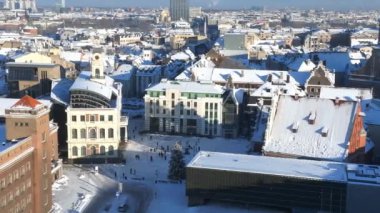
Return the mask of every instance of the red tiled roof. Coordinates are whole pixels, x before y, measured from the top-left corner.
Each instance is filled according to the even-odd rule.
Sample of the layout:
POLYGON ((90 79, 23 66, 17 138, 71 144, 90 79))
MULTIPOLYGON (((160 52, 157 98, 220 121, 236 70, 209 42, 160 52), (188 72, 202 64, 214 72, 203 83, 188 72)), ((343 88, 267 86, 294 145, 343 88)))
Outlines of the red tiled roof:
POLYGON ((33 98, 27 95, 26 95, 23 97, 12 106, 13 109, 13 107, 22 106, 27 107, 34 108, 42 103, 33 98))

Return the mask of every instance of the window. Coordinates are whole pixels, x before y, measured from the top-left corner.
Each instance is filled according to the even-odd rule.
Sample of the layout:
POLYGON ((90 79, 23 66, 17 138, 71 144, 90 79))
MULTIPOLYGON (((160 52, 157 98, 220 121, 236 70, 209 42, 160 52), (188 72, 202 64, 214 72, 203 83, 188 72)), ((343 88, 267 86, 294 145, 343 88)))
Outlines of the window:
POLYGON ((105 119, 104 115, 100 115, 100 121, 105 121, 105 119))
POLYGON ((187 102, 187 107, 190 107, 190 102, 187 102))
POLYGON ((72 116, 72 122, 76 122, 77 120, 76 119, 77 117, 76 116, 72 116))
POLYGON ((73 148, 72 146, 72 155, 74 156, 78 156, 78 149, 75 145, 73 148))
POLYGON ((27 162, 26 167, 27 171, 30 171, 31 169, 31 163, 29 162, 27 162))
POLYGON ((172 101, 172 107, 175 107, 175 103, 176 102, 172 101))
POLYGON ((187 115, 190 115, 190 110, 187 110, 187 115))
POLYGON ((172 99, 175 99, 175 95, 176 94, 172 93, 172 99))
POLYGON ((113 121, 113 116, 111 115, 108 116, 108 121, 113 121))
POLYGON ((166 109, 163 109, 163 114, 166 114, 166 109))
POLYGON ((114 130, 111 128, 109 128, 108 131, 108 138, 113 138, 114 136, 114 130))
POLYGON ((83 146, 81 148, 81 156, 86 156, 86 148, 87 147, 83 146))
POLYGON ((16 128, 19 124, 18 122, 15 122, 15 123, 16 128))
POLYGON ((42 141, 46 141, 46 133, 44 131, 42 134, 41 132, 42 141))
POLYGON ((8 184, 12 184, 13 181, 12 174, 11 172, 8 176, 8 184))
POLYGON ((100 138, 105 138, 105 130, 106 129, 102 128, 100 130, 100 138))
POLYGON ((25 126, 28 127, 30 125, 27 123, 25 123, 25 126))
POLYGON ((82 139, 86 138, 86 129, 81 129, 81 137, 82 139))
POLYGON ((72 137, 73 139, 77 139, 78 137, 77 133, 77 129, 72 129, 72 137))
POLYGON ((108 151, 109 155, 114 155, 114 147, 113 146, 109 146, 108 151))
POLYGON ((31 187, 31 180, 30 178, 27 180, 26 187, 29 188, 31 187))
POLYGON ((194 106, 196 109, 197 105, 197 102, 194 102, 194 106))
POLYGON ((101 146, 100 149, 100 153, 101 155, 105 155, 105 146, 101 146))
POLYGON ((166 106, 166 101, 164 99, 163 104, 163 106, 166 106))
POLYGON ((175 110, 171 110, 171 115, 174 116, 175 114, 175 110))
POLYGON ((95 115, 90 115, 90 122, 95 122, 95 115))
POLYGON ((14 179, 17 180, 19 179, 19 174, 18 170, 15 170, 14 173, 14 179))
POLYGON ((21 168, 21 176, 25 175, 25 165, 22 165, 21 168))
POLYGON ((91 148, 91 153, 92 155, 96 155, 96 148, 97 147, 93 146, 91 148))
POLYGON ((97 79, 100 75, 100 71, 97 67, 95 70, 95 77, 97 77, 97 79))
POLYGON ((216 111, 218 109, 218 105, 219 104, 215 103, 214 108, 216 111))
POLYGON ((90 129, 89 134, 89 138, 92 139, 96 139, 97 135, 96 137, 96 129, 90 129))
POLYGON ((80 116, 80 121, 83 122, 85 121, 85 116, 83 115, 80 116))
POLYGON ((1 188, 5 188, 6 184, 5 178, 4 177, 1 181, 1 188))

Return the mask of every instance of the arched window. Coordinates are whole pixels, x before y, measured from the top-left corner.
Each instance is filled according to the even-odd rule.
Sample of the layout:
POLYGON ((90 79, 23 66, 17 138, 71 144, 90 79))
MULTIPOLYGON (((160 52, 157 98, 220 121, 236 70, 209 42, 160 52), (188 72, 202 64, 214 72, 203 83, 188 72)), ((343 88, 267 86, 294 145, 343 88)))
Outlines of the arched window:
POLYGON ((77 139, 78 137, 77 129, 72 129, 72 137, 73 139, 77 139))
POLYGON ((101 155, 105 155, 105 146, 101 146, 100 149, 100 153, 101 155))
POLYGON ((78 149, 75 145, 73 148, 72 146, 72 155, 74 156, 78 156, 78 149))
POLYGON ((108 151, 109 155, 114 155, 114 147, 113 146, 109 146, 108 151))
POLYGON ((87 147, 83 146, 81 148, 81 156, 86 156, 87 155, 86 152, 86 148, 87 147))
POLYGON ((100 138, 105 138, 105 129, 101 128, 100 131, 100 138))
POLYGON ((93 146, 91 148, 91 153, 92 155, 96 155, 96 148, 97 147, 93 146))
POLYGON ((92 139, 96 139, 97 135, 96 134, 96 129, 90 129, 89 134, 89 138, 92 139))
POLYGON ((81 138, 86 138, 86 129, 81 129, 81 138))
POLYGON ((95 76, 98 77, 100 76, 100 71, 97 67, 95 70, 95 76))
POLYGON ((114 138, 114 130, 111 128, 109 128, 108 131, 108 138, 114 138))

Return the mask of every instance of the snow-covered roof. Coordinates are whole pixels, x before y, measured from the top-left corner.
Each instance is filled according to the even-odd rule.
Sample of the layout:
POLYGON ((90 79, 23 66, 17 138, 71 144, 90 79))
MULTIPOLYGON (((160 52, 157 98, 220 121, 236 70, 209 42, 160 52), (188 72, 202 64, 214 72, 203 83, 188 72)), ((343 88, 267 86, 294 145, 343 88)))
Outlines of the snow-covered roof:
POLYGON ((178 76, 177 75, 176 80, 190 80, 193 72, 195 74, 196 80, 218 82, 218 83, 227 82, 228 78, 231 77, 234 83, 241 83, 258 84, 260 85, 265 83, 267 79, 271 73, 273 80, 277 79, 288 74, 290 75, 290 82, 296 85, 305 85, 306 81, 310 76, 310 72, 289 72, 285 71, 263 70, 238 69, 216 68, 200 68, 195 67, 186 70, 178 76))
POLYGON ((364 122, 368 125, 380 125, 380 100, 376 99, 374 99, 364 107, 363 108, 363 112, 365 113, 365 117, 364 122))
POLYGON ((346 182, 347 178, 345 165, 341 163, 295 159, 279 158, 260 156, 237 154, 210 152, 200 151, 187 166, 189 168, 206 169, 210 169, 226 171, 231 171, 247 173, 271 175, 278 176, 299 178, 301 179, 320 180, 338 182, 346 182))
POLYGON ((89 71, 82 71, 73 84, 70 89, 70 92, 79 90, 82 91, 89 91, 95 93, 104 97, 110 100, 114 91, 116 90, 113 86, 114 80, 108 76, 105 76, 105 84, 102 84, 98 82, 94 81, 91 80, 91 72, 89 71))
POLYGON ((146 91, 164 91, 174 89, 183 92, 199 93, 220 94, 224 93, 224 91, 222 87, 221 86, 206 82, 205 83, 199 82, 195 82, 175 81, 166 81, 164 80, 159 83, 147 89, 146 91))
POLYGON ((62 80, 52 81, 52 87, 51 94, 50 96, 53 101, 57 102, 66 106, 68 106, 70 102, 70 93, 68 89, 69 88, 73 85, 74 81, 69 79, 60 79, 62 80))
POLYGON ((316 159, 322 159, 334 161, 344 161, 346 157, 350 138, 351 130, 357 107, 357 102, 347 102, 341 101, 336 105, 335 100, 316 98, 302 98, 296 99, 289 96, 280 96, 278 102, 275 115, 265 141, 265 144, 263 149, 265 153, 278 153, 298 157, 306 157, 316 159), (312 125, 308 122, 313 119, 312 125))
POLYGON ((130 79, 132 76, 132 72, 134 68, 132 65, 128 64, 123 64, 119 66, 116 71, 112 72, 111 77, 116 80, 130 80, 130 79))
POLYGON ((373 98, 371 89, 352 88, 322 87, 321 90, 320 94, 320 98, 329 99, 334 99, 339 98, 340 100, 351 101, 358 101, 359 99, 364 100, 368 100, 373 98))
POLYGON ((291 83, 286 83, 284 80, 283 83, 266 82, 266 83, 261 86, 249 95, 256 97, 265 97, 270 98, 277 94, 281 94, 293 96, 297 95, 301 97, 307 96, 306 95, 306 93, 296 85, 295 85, 291 83))

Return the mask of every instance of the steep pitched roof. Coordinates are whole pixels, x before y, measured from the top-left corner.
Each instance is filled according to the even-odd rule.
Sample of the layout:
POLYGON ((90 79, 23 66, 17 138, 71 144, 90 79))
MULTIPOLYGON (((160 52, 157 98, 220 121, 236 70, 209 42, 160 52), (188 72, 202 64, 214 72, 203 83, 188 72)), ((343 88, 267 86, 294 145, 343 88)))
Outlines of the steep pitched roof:
POLYGON ((272 123, 267 136, 264 147, 264 152, 269 153, 279 153, 292 156, 335 161, 344 161, 347 156, 347 149, 349 142, 357 106, 357 102, 341 101, 337 105, 334 100, 317 98, 302 98, 296 99, 289 96, 280 96, 272 123))
POLYGON ((31 97, 27 95, 26 95, 23 97, 12 106, 11 108, 15 108, 19 107, 26 108, 31 108, 33 109, 42 104, 42 103, 31 97))

